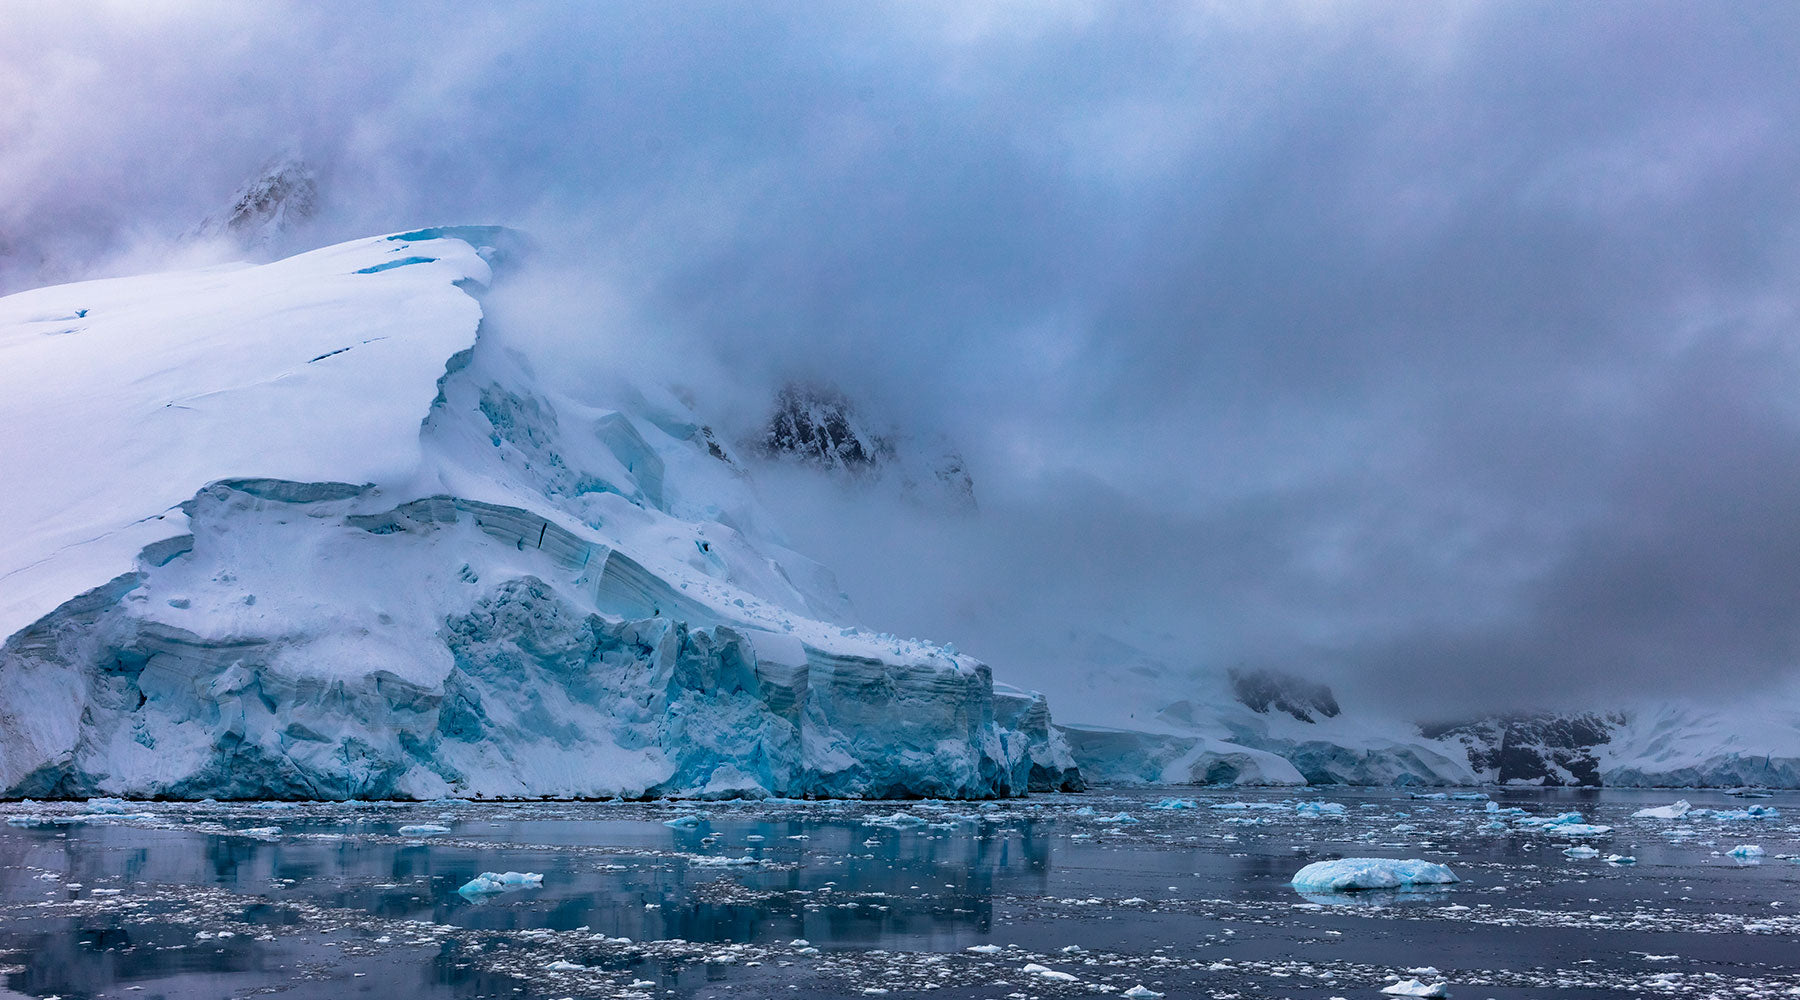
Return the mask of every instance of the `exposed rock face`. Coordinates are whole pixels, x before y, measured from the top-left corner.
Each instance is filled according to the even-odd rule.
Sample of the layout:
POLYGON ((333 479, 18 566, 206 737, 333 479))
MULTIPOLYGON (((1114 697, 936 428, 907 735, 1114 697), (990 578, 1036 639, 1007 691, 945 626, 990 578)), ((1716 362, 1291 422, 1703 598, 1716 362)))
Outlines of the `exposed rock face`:
POLYGON ((867 473, 893 460, 895 449, 892 441, 862 426, 847 399, 835 390, 791 384, 781 389, 767 427, 758 442, 759 450, 766 455, 800 461, 828 470, 860 474, 867 473))
POLYGON ((1511 715, 1468 722, 1427 726, 1422 730, 1428 738, 1452 740, 1466 746, 1471 767, 1492 781, 1594 786, 1603 784, 1596 750, 1611 741, 1615 729, 1625 723, 1623 717, 1586 713, 1563 715, 1543 713, 1511 715))
POLYGON ((1303 722, 1313 722, 1315 714, 1328 718, 1339 716, 1340 708, 1329 687, 1282 673, 1268 670, 1250 671, 1231 670, 1229 675, 1234 695, 1239 702, 1255 712, 1265 714, 1272 709, 1286 713, 1303 722))
POLYGON ((303 161, 290 155, 271 161, 232 196, 229 208, 200 224, 199 233, 206 236, 229 235, 248 245, 265 244, 315 217, 319 209, 319 187, 316 172, 303 161))
POLYGON ((882 482, 891 482, 902 496, 916 501, 956 509, 972 510, 976 504, 973 480, 960 453, 945 440, 923 441, 894 430, 877 432, 844 395, 832 388, 790 384, 780 390, 768 422, 751 444, 751 450, 765 458, 796 462, 871 488, 882 482))

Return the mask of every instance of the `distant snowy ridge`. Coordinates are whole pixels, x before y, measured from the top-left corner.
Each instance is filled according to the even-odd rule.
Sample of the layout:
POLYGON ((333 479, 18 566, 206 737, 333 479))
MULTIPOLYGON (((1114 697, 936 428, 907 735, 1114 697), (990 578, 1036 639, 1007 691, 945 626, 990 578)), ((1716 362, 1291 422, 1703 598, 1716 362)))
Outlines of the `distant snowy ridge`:
POLYGON ((1088 781, 1130 784, 1316 784, 1449 786, 1509 784, 1662 787, 1800 787, 1800 714, 1762 708, 1732 713, 1679 704, 1651 704, 1626 711, 1511 714, 1449 724, 1421 725, 1408 719, 1369 717, 1341 708, 1328 688, 1267 671, 1228 674, 1216 692, 1167 705, 1149 721, 1123 728, 1064 722, 1060 727, 1088 781))
POLYGON ((551 796, 992 796, 1079 785, 1081 778, 1041 696, 994 686, 987 665, 944 648, 852 627, 830 573, 770 540, 749 485, 685 404, 650 386, 599 409, 544 389, 526 359, 495 343, 472 292, 489 283, 507 233, 468 226, 355 241, 274 263, 52 287, 0 299, 0 411, 15 433, 3 447, 8 467, 34 470, 30 488, 0 493, 0 762, 0 793, 18 796, 322 797, 551 796))

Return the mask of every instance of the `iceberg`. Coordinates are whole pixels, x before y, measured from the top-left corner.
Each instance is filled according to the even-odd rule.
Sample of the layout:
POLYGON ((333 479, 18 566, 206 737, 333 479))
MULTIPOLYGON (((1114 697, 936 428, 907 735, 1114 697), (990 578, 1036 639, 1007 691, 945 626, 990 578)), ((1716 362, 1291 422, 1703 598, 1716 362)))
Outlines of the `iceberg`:
POLYGON ((1419 886, 1444 885, 1459 882, 1459 878, 1446 865, 1415 859, 1345 858, 1312 863, 1301 869, 1291 880, 1291 885, 1299 891, 1324 893, 1387 889, 1404 890, 1419 886))
POLYGON ((0 795, 54 798, 278 799, 906 797, 991 798, 1082 787, 1082 777, 1043 696, 995 685, 988 665, 951 647, 860 630, 830 571, 781 546, 748 476, 688 403, 665 387, 624 383, 575 398, 535 375, 528 349, 485 311, 480 297, 515 256, 516 237, 501 228, 451 227, 357 240, 276 262, 62 285, 0 298, 0 416, 11 430, 6 465, 31 471, 28 485, 0 494, 0 795))
POLYGON ((543 879, 543 874, 509 871, 504 873, 484 872, 474 877, 458 889, 459 894, 471 898, 481 896, 530 888, 541 887, 543 879))
POLYGON ((1383 987, 1380 992, 1384 994, 1400 996, 1437 998, 1445 998, 1449 996, 1447 984, 1443 982, 1427 984, 1418 979, 1408 979, 1383 987))
POLYGON ((1765 856, 1765 851, 1760 845, 1739 845, 1727 852, 1729 856, 1742 860, 1760 858, 1765 856))
POLYGON ((1679 800, 1674 803, 1666 806, 1639 809, 1632 814, 1633 818, 1660 819, 1679 819, 1686 815, 1692 807, 1686 800, 1679 800))

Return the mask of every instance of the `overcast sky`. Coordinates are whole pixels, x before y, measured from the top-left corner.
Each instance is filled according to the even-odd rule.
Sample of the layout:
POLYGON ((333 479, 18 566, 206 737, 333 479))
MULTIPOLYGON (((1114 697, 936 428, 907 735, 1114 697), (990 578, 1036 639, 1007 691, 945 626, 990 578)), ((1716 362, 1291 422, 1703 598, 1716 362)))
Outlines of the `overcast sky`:
POLYGON ((442 221, 497 221, 531 231, 606 351, 679 359, 713 411, 746 426, 775 387, 791 377, 837 383, 882 420, 951 437, 967 455, 982 507, 974 518, 947 517, 865 496, 785 494, 794 540, 838 569, 870 625, 957 642, 1007 677, 1052 688, 1069 672, 1107 670, 1104 635, 1185 669, 1273 665, 1370 697, 1403 692, 1429 713, 1601 701, 1661 691, 1732 697, 1797 674, 1800 635, 1800 6, 1772 4, 719 3, 507 5, 496 9, 277 3, 67 5, 0 1, 0 288, 162 265, 185 252, 170 245, 272 156, 291 150, 319 169, 325 215, 299 238, 308 245, 442 221))

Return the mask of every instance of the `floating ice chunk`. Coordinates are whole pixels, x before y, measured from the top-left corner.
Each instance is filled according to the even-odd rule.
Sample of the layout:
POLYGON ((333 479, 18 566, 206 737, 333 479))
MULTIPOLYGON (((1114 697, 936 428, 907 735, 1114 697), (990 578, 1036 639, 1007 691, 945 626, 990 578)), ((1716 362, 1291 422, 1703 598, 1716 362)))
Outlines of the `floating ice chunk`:
POLYGON ((1346 809, 1345 804, 1334 802, 1301 802, 1295 806, 1296 814, 1303 817, 1316 818, 1329 816, 1334 817, 1341 817, 1345 815, 1346 809))
POLYGON ((1025 965, 1022 971, 1027 974, 1037 975, 1042 978, 1062 982, 1073 982, 1078 981, 1078 977, 1068 973, 1055 970, 1035 963, 1025 965))
POLYGON ((1164 996, 1163 993, 1151 990, 1140 984, 1123 992, 1121 996, 1130 1000, 1155 1000, 1164 996))
POLYGON ((544 965, 543 968, 548 971, 585 971, 587 967, 582 965, 564 960, 557 960, 544 965))
POLYGON ((1427 984, 1417 979, 1408 979, 1383 987, 1380 992, 1391 995, 1436 998, 1445 998, 1450 995, 1445 981, 1427 984))
POLYGON ((1589 858, 1598 857, 1600 852, 1594 848, 1584 845, 1579 845, 1564 850, 1563 853, 1567 856, 1573 858, 1589 858))
POLYGON ((1199 808, 1195 799, 1173 798, 1165 798, 1148 808, 1155 810, 1191 810, 1199 808))
MULTIPOLYGON (((1714 819, 1724 821, 1743 821, 1755 819, 1778 819, 1780 815, 1778 808, 1768 806, 1754 805, 1744 810, 1711 810, 1710 814, 1714 819)), ((1696 815, 1705 814, 1706 810, 1697 810, 1696 815)))
POLYGON ((434 824, 413 824, 400 827, 397 833, 402 836, 432 836, 449 833, 450 827, 434 824))
POLYGON ((243 828, 237 832, 243 835, 261 837, 272 837, 280 834, 281 830, 280 826, 262 826, 260 827, 243 828))
POLYGON ((1613 832, 1612 826, 1583 823, 1579 814, 1566 814, 1576 817, 1571 821, 1558 821, 1542 827, 1543 831, 1554 836, 1574 838, 1607 836, 1613 832))
POLYGON ((458 892, 464 896, 471 897, 542 886, 543 874, 509 871, 504 873, 483 872, 459 888, 458 892))
POLYGON ((1657 807, 1651 807, 1640 809, 1632 814, 1633 818, 1654 819, 1677 819, 1686 815, 1692 807, 1686 800, 1679 800, 1669 805, 1657 807))
POLYGON ((1631 865, 1636 863, 1635 856, 1626 856, 1615 854, 1607 856, 1604 860, 1609 864, 1618 865, 1631 865))
POLYGON ((1729 856, 1740 859, 1760 858, 1766 855, 1764 849, 1758 845, 1738 845, 1728 852, 1729 856))
POLYGON ((981 944, 967 947, 965 950, 972 953, 987 955, 997 954, 1004 950, 1000 946, 992 944, 981 944))
POLYGON ((891 814, 874 816, 865 819, 862 825, 897 829, 914 828, 926 825, 929 821, 924 818, 905 812, 897 811, 891 814))
POLYGON ((687 814, 664 821, 666 827, 681 829, 691 829, 696 828, 703 822, 705 817, 699 814, 687 814))
POLYGON ((1459 878, 1445 865, 1414 859, 1345 858, 1308 864, 1294 876, 1291 883, 1296 889, 1309 892, 1340 892, 1376 889, 1404 889, 1421 885, 1437 885, 1459 882, 1459 878))
POLYGON ((1141 822, 1129 814, 1124 812, 1120 812, 1112 816, 1095 818, 1095 823, 1116 824, 1136 824, 1141 822))

